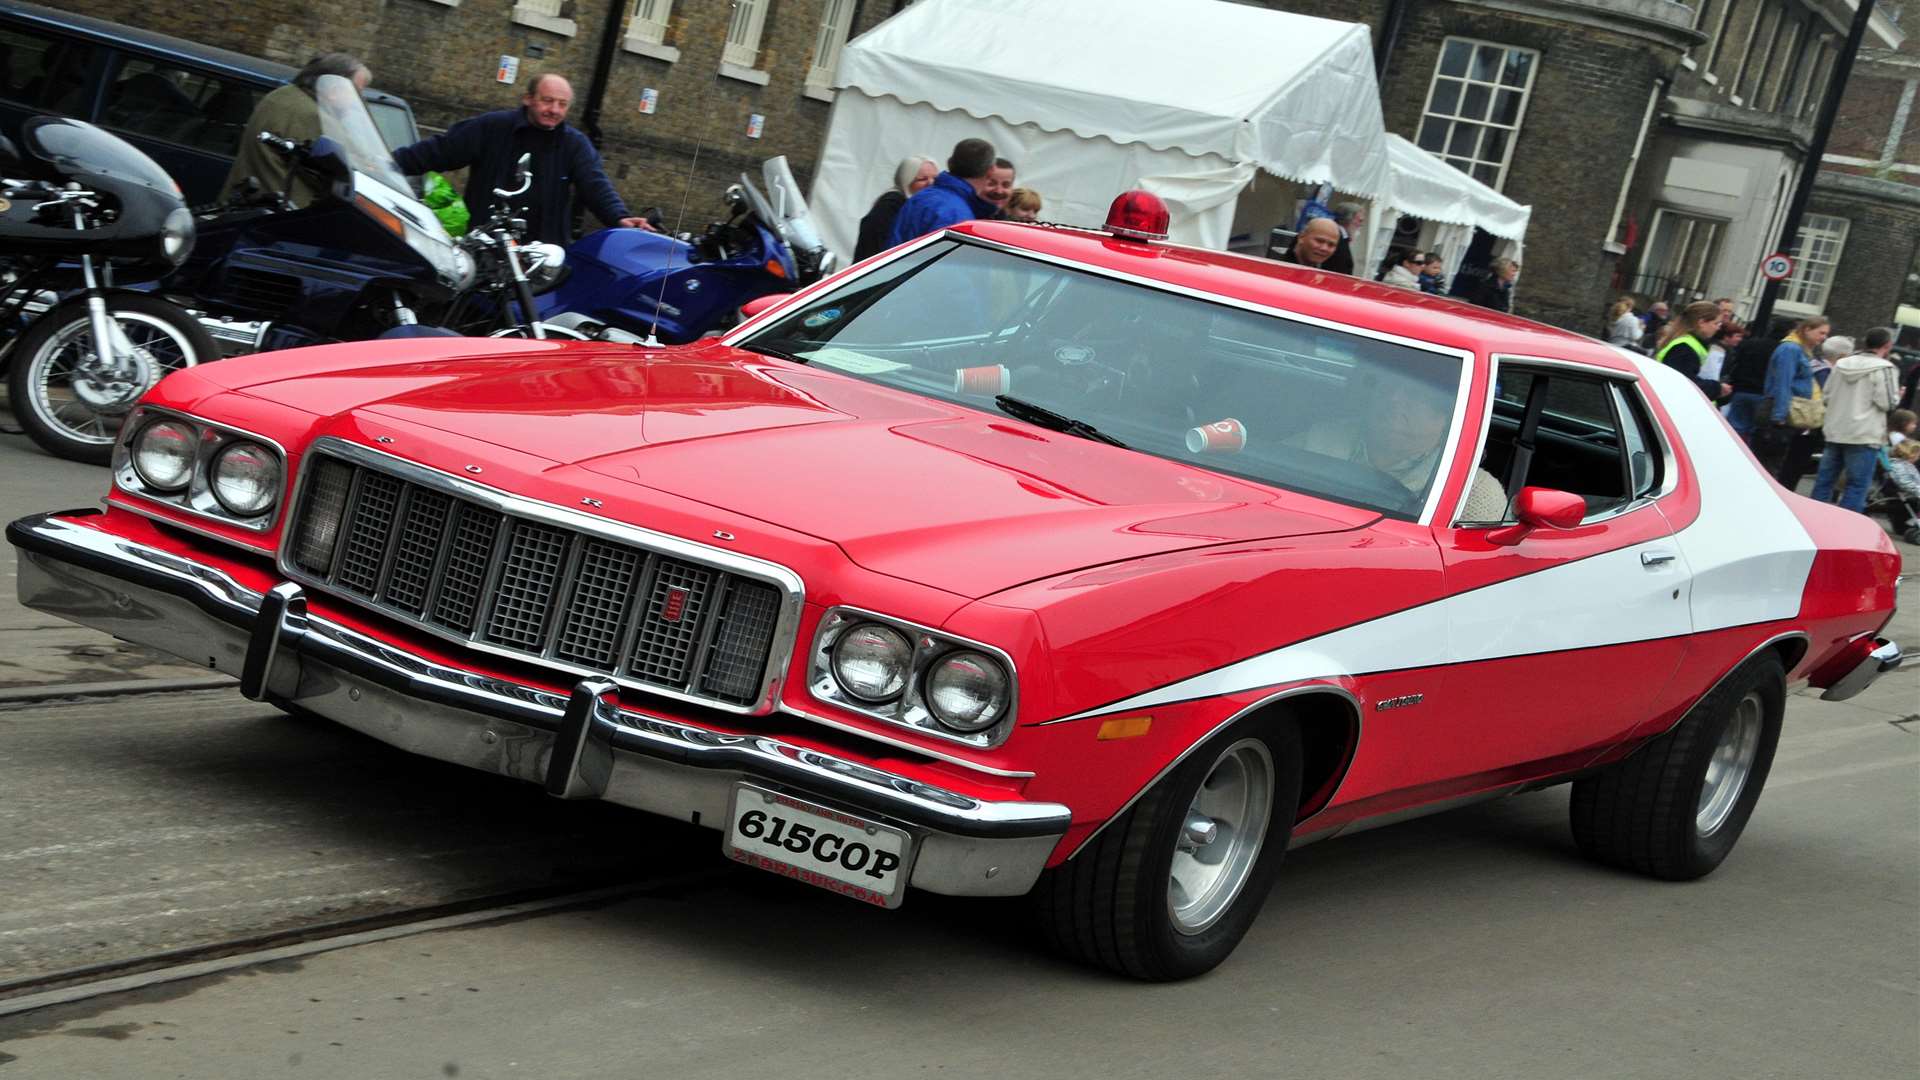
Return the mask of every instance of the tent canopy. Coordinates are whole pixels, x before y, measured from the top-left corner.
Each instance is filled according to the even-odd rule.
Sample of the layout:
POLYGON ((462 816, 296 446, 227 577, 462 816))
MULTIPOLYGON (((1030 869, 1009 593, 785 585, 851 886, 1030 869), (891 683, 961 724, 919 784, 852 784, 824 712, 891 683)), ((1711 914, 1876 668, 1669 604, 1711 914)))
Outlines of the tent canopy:
POLYGON ((1041 129, 1252 165, 1291 180, 1331 183, 1344 192, 1372 198, 1387 195, 1389 167, 1368 29, 1361 25, 1209 0, 923 0, 846 46, 835 85, 867 95, 1041 129))
POLYGON ((1398 135, 1386 134, 1391 168, 1391 195, 1383 200, 1403 214, 1449 224, 1473 226, 1504 239, 1522 241, 1532 211, 1398 135))

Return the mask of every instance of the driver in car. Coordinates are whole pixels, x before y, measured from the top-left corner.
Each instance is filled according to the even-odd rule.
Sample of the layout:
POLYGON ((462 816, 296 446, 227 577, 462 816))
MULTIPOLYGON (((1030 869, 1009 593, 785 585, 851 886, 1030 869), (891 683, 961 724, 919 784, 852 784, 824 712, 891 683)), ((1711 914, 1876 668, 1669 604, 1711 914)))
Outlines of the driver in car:
MULTIPOLYGON (((1372 467, 1404 486, 1414 499, 1424 498, 1442 455, 1450 425, 1451 403, 1444 391, 1415 379, 1395 376, 1380 391, 1376 403, 1360 415, 1317 424, 1288 443, 1309 452, 1372 467)), ((1462 515, 1462 521, 1495 522, 1505 519, 1507 498, 1500 482, 1483 468, 1476 468, 1462 515)))

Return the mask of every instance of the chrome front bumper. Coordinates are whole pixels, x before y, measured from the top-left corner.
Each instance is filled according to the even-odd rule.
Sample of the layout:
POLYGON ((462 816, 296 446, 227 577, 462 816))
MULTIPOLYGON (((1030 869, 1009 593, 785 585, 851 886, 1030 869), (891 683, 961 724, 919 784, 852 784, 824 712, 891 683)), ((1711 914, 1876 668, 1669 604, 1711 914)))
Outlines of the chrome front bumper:
POLYGON ((1874 648, 1850 670, 1825 689, 1821 696, 1822 700, 1839 701, 1853 697, 1867 689, 1880 675, 1898 668, 1902 662, 1902 652, 1897 644, 1883 638, 1874 638, 1874 648))
POLYGON ((18 593, 23 605, 234 675, 250 698, 293 704, 413 753, 543 785, 558 798, 596 798, 717 829, 723 828, 734 782, 750 779, 906 829, 919 840, 910 884, 950 895, 1020 895, 1031 888, 1070 821, 1070 810, 1060 804, 982 800, 769 736, 732 734, 621 706, 610 680, 583 679, 569 696, 450 668, 310 614, 298 584, 284 583, 262 595, 214 567, 64 520, 94 511, 75 511, 15 520, 6 532, 19 554, 18 593))

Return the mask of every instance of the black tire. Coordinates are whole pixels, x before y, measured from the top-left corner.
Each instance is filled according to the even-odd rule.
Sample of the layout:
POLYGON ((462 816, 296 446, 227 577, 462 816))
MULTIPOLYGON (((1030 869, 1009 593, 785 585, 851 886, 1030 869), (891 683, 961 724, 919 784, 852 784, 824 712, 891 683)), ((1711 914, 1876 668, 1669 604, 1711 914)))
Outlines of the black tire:
POLYGON ((1215 736, 1111 823, 1070 861, 1045 873, 1030 898, 1037 922, 1050 947, 1072 959, 1142 980, 1167 981, 1199 976, 1217 966, 1234 950, 1260 911, 1284 857, 1299 803, 1302 753, 1297 729, 1289 722, 1270 720, 1244 724, 1215 736), (1176 922, 1169 884, 1189 805, 1214 768, 1250 740, 1263 744, 1272 764, 1271 804, 1252 869, 1223 911, 1199 932, 1182 932, 1176 922))
POLYGON ((218 346, 194 318, 178 306, 161 299, 136 293, 116 292, 107 295, 108 310, 136 345, 147 349, 153 361, 142 386, 124 381, 119 399, 106 409, 95 409, 75 393, 75 367, 89 352, 93 338, 86 298, 80 295, 56 305, 36 320, 13 345, 8 385, 11 407, 23 430, 43 449, 57 457, 94 464, 108 464, 120 422, 129 408, 165 373, 220 357, 218 346))
POLYGON ((1784 712, 1785 678, 1780 657, 1770 649, 1746 662, 1699 702, 1670 730, 1611 767, 1573 783, 1570 809, 1571 827, 1580 850, 1595 861, 1665 880, 1693 880, 1712 872, 1731 852, 1756 805, 1774 757, 1784 712), (1733 791, 1729 764, 1745 760, 1744 778, 1733 791), (1710 786, 1710 771, 1718 764, 1719 771, 1710 786))

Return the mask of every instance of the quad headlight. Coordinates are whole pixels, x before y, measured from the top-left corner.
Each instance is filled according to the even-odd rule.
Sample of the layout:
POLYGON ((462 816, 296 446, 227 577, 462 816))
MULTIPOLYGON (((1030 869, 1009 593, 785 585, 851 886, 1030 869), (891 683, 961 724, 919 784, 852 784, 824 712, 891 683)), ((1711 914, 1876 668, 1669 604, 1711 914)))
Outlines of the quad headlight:
POLYGON ((1015 712, 1017 684, 1010 658, 997 649, 926 627, 849 608, 833 608, 824 616, 814 639, 809 685, 815 697, 860 713, 945 739, 981 748, 996 746, 1006 738, 1015 712))
POLYGON ((123 428, 127 435, 115 448, 112 461, 116 486, 123 491, 157 503, 256 532, 271 528, 281 496, 285 474, 283 452, 268 439, 198 418, 142 405, 134 409, 123 428))
POLYGON ((219 449, 212 458, 209 487, 218 503, 233 514, 243 517, 254 517, 271 510, 277 500, 281 483, 281 469, 278 455, 265 446, 245 440, 236 440, 219 449))

